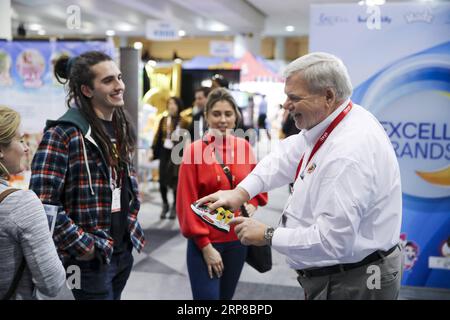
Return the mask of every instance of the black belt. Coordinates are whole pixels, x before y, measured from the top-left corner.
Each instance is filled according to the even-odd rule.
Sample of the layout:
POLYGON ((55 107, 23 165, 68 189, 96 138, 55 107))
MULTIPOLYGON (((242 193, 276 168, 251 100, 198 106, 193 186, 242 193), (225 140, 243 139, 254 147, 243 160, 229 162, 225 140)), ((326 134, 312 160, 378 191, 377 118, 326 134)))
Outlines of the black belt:
POLYGON ((383 259, 389 255, 394 252, 398 245, 396 245, 389 250, 385 251, 378 250, 369 255, 359 262, 346 264, 341 264, 330 266, 310 269, 296 270, 299 275, 303 277, 313 277, 324 276, 346 271, 367 265, 376 261, 383 259))

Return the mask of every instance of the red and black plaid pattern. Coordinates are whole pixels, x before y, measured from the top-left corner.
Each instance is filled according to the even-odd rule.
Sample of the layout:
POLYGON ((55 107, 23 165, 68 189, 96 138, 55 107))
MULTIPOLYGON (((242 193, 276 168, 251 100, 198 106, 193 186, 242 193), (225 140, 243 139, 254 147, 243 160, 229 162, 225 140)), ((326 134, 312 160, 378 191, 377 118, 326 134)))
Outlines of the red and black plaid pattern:
MULTIPOLYGON (((96 249, 100 251, 109 264, 113 249, 113 240, 110 235, 112 192, 110 186, 108 167, 99 148, 85 138, 85 144, 87 159, 83 156, 83 147, 81 133, 75 126, 67 124, 59 124, 46 131, 32 162, 32 172, 30 187, 38 196, 44 204, 56 205, 60 207, 53 237, 61 257, 77 257, 85 254, 95 245, 96 249), (92 182, 93 196, 91 192, 86 165, 86 161, 88 161, 92 182)), ((137 179, 133 168, 129 168, 133 196, 130 203, 130 211, 128 215, 129 229, 133 245, 139 253, 145 244, 144 233, 137 220, 140 204, 137 179)))

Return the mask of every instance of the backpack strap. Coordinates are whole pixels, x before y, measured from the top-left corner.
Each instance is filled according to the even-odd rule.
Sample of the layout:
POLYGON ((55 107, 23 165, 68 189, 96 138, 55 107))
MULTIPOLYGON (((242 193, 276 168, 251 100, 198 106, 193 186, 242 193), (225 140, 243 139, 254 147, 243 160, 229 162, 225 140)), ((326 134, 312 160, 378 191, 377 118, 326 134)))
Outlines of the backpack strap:
POLYGON ((0 194, 0 203, 9 195, 14 192, 19 190, 21 189, 9 188, 7 189, 3 192, 0 194))
MULTIPOLYGON (((18 269, 14 276, 13 280, 8 290, 4 296, 3 295, 2 300, 8 300, 12 297, 16 290, 18 286, 19 282, 22 277, 26 264, 25 259, 23 256, 22 259, 18 269)), ((9 195, 14 192, 19 190, 21 189, 9 188, 0 194, 0 203, 9 195)))

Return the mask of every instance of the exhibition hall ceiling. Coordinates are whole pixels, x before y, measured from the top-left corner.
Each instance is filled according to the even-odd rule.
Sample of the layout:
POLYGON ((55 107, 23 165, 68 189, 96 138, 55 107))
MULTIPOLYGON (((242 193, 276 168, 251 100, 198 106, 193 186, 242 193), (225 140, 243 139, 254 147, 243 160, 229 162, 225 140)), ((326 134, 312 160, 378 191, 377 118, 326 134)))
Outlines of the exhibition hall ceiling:
POLYGON ((13 12, 13 28, 15 36, 19 25, 23 22, 28 35, 36 34, 58 36, 80 36, 87 35, 97 37, 104 37, 106 32, 120 36, 146 36, 146 22, 162 20, 168 22, 178 30, 183 30, 186 36, 213 36, 217 35, 258 34, 265 36, 300 36, 308 34, 309 24, 309 9, 311 4, 330 3, 359 3, 359 0, 226 0, 87 0, 11 0, 13 12), (73 17, 74 10, 79 10, 79 16, 73 17))

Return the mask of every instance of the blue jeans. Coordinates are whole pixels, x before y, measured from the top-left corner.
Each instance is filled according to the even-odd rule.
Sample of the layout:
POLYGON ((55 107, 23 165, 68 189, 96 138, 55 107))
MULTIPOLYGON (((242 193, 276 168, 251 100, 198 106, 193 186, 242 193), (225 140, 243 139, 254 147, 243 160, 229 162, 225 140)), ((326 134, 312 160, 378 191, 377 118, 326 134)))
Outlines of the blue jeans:
POLYGON ((243 245, 238 241, 219 243, 212 243, 213 247, 219 252, 222 258, 224 269, 222 277, 218 279, 215 274, 212 280, 209 276, 208 269, 203 257, 202 252, 198 248, 193 240, 189 239, 187 250, 187 264, 193 298, 195 300, 231 300, 233 296, 243 267, 247 253, 247 247, 243 245))
POLYGON ((72 292, 76 300, 120 300, 122 292, 129 277, 133 264, 132 248, 128 248, 128 249, 118 254, 113 254, 111 261, 109 265, 102 263, 100 258, 96 258, 91 261, 79 261, 72 259, 66 265, 76 265, 80 267, 81 273, 81 284, 80 289, 72 289, 72 292))

